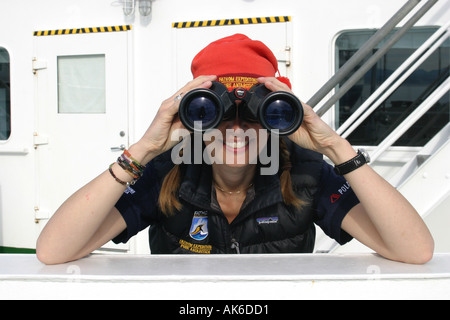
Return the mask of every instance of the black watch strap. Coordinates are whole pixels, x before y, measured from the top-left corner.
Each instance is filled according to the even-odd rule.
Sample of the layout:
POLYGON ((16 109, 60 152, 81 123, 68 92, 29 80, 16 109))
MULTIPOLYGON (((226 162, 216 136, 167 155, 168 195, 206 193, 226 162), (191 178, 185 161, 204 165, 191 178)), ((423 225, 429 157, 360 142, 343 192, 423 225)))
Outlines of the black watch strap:
POLYGON ((337 164, 334 168, 335 173, 339 175, 344 175, 349 173, 361 167, 365 164, 370 162, 370 159, 368 154, 365 150, 361 149, 358 150, 358 155, 350 160, 342 164, 338 165, 337 164))

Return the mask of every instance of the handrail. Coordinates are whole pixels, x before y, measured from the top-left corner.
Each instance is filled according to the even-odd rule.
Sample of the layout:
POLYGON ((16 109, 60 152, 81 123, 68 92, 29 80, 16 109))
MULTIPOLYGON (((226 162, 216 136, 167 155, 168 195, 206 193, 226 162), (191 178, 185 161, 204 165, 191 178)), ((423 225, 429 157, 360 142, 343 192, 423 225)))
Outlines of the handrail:
POLYGON ((3 155, 8 155, 6 156, 15 155, 27 155, 29 152, 28 148, 3 148, 1 145, 0 148, 0 156, 3 155))
POLYGON ((448 29, 450 26, 450 22, 449 22, 438 30, 399 67, 362 105, 337 129, 337 133, 346 138, 371 114, 377 109, 379 105, 383 102, 427 59, 433 54, 450 35, 450 31, 448 29), (378 98, 378 99, 372 106, 371 104, 378 98))
POLYGON ((404 26, 399 29, 385 44, 385 45, 374 53, 364 65, 353 74, 349 80, 347 80, 343 86, 323 105, 314 111, 321 117, 326 112, 344 95, 370 70, 390 49, 390 48, 402 38, 406 32, 410 30, 432 7, 436 4, 438 0, 429 0, 426 4, 417 11, 410 20, 407 21, 404 26))
MULTIPOLYGON (((334 299, 338 297, 342 299, 444 299, 449 297, 450 287, 450 254, 435 254, 432 260, 424 265, 413 265, 387 260, 377 254, 314 254, 224 255, 94 255, 65 264, 45 266, 38 261, 35 255, 0 255, 0 299, 146 299, 201 300, 195 305, 207 305, 209 299, 238 300, 253 299, 258 304, 266 304, 265 300, 334 299)), ((280 318, 275 311, 269 308, 272 318, 280 318)), ((214 311, 218 319, 223 312, 214 311)), ((177 308, 173 314, 180 314, 177 308)))
POLYGON ((389 183, 394 187, 397 188, 406 181, 407 178, 411 176, 414 171, 422 164, 424 160, 418 160, 421 159, 428 159, 432 155, 438 152, 446 142, 450 141, 450 121, 417 153, 416 157, 409 160, 394 176, 389 179, 389 183))
POLYGON ((307 104, 314 108, 320 101, 344 79, 377 45, 386 38, 386 37, 395 27, 401 21, 418 5, 421 0, 410 0, 379 30, 350 58, 336 73, 313 97, 311 97, 307 104))
POLYGON ((448 79, 440 85, 421 105, 417 108, 390 134, 379 144, 377 148, 370 156, 372 162, 376 161, 380 155, 396 141, 418 120, 430 109, 450 90, 450 78, 446 78, 448 79))

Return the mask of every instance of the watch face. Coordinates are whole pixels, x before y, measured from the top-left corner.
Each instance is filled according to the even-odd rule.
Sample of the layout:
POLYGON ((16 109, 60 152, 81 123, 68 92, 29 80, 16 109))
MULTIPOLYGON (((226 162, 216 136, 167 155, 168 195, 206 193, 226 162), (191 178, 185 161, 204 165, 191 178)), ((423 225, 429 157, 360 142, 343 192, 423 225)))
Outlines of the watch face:
POLYGON ((370 163, 370 156, 368 152, 364 149, 359 149, 359 151, 358 149, 359 153, 363 155, 366 160, 366 163, 370 163))

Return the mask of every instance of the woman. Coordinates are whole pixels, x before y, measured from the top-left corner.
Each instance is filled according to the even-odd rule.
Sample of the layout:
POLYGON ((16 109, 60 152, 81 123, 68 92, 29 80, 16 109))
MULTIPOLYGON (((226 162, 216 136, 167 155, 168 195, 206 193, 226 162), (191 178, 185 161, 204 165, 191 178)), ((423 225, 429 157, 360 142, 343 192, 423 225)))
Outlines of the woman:
MULTIPOLYGON (((238 34, 212 43, 197 55, 192 64, 194 79, 164 102, 146 133, 107 170, 68 199, 51 218, 37 241, 37 256, 43 262, 49 264, 61 263, 82 258, 112 239, 116 242, 123 242, 150 225, 150 244, 152 253, 264 253, 313 252, 315 233, 314 223, 320 226, 327 234, 343 245, 354 237, 386 258, 407 263, 425 263, 432 258, 434 245, 433 240, 424 222, 407 200, 367 165, 364 158, 317 116, 309 106, 303 104, 304 118, 301 127, 288 138, 269 137, 278 141, 280 161, 279 171, 272 175, 260 174, 261 163, 251 161, 248 139, 236 137, 227 143, 227 130, 257 131, 262 128, 259 123, 247 122, 237 115, 221 122, 217 128, 224 138, 219 145, 215 140, 216 152, 223 152, 223 161, 210 164, 174 164, 171 150, 179 142, 171 140, 172 134, 184 127, 177 116, 181 97, 193 89, 210 88, 214 80, 223 83, 230 91, 237 86, 249 88, 258 82, 270 90, 291 92, 287 78, 276 78, 277 62, 272 52, 262 43, 238 34), (328 156, 344 176, 336 174, 332 167, 323 161, 322 155, 328 156), (244 162, 226 161, 227 156, 234 160, 243 155, 244 162), (360 160, 359 166, 350 160, 356 157, 360 160), (345 163, 351 163, 350 168, 345 168, 345 163)), ((205 140, 206 146, 214 142, 205 140)), ((236 101, 237 110, 241 101, 236 101)))

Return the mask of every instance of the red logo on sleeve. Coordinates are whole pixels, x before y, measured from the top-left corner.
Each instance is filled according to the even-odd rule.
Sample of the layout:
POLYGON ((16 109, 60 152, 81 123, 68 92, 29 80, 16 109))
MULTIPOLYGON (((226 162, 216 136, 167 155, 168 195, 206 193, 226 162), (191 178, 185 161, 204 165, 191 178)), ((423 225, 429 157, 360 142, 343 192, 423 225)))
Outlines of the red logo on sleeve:
POLYGON ((338 191, 338 195, 337 193, 331 195, 330 200, 331 198, 331 203, 336 203, 343 194, 350 190, 350 185, 348 182, 344 182, 346 183, 340 187, 337 191, 338 191))
POLYGON ((334 203, 338 201, 338 199, 342 196, 337 194, 332 194, 330 198, 331 198, 331 203, 334 203))

